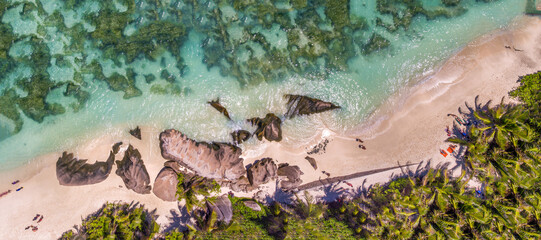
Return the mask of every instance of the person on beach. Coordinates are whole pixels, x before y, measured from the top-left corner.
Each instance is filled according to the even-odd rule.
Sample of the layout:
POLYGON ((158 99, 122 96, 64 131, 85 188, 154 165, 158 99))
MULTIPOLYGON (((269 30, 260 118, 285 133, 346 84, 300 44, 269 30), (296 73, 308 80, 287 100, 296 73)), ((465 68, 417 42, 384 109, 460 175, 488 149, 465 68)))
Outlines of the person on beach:
POLYGON ((356 138, 356 141, 359 142, 364 143, 364 141, 360 140, 362 139, 356 138))
POLYGON ((366 150, 366 147, 363 145, 358 145, 358 147, 364 150, 366 150))
POLYGON ((447 126, 446 129, 447 136, 451 136, 451 132, 449 126, 447 126))
POLYGON ((44 216, 42 214, 40 218, 37 222, 38 223, 39 223, 43 220, 44 216))
POLYGON ((32 221, 36 221, 41 215, 40 214, 36 214, 36 216, 34 217, 32 221))
POLYGON ((19 191, 23 189, 23 187, 19 187, 21 188, 16 189, 16 191, 19 191))

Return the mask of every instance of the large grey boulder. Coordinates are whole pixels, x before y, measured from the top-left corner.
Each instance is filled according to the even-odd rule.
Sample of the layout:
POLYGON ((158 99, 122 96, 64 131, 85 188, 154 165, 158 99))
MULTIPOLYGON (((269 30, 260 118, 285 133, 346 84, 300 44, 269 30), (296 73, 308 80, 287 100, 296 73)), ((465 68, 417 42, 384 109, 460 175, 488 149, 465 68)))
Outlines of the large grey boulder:
POLYGON ((258 126, 256 130, 253 134, 261 141, 263 137, 269 141, 276 141, 278 142, 282 140, 281 119, 272 113, 268 113, 263 119, 256 117, 247 120, 254 126, 258 126))
POLYGON ((74 157, 72 153, 63 152, 63 155, 58 160, 56 164, 56 173, 59 184, 67 186, 76 186, 94 184, 104 181, 110 174, 114 161, 114 154, 111 152, 106 162, 97 162, 93 164, 87 164, 85 159, 79 160, 74 157))
POLYGON ((313 114, 340 108, 341 107, 333 104, 334 103, 326 102, 321 100, 300 95, 296 95, 286 94, 284 97, 288 98, 286 117, 291 118, 298 115, 306 115, 313 114))
POLYGON ((130 144, 128 148, 125 152, 124 157, 122 161, 116 161, 117 167, 116 174, 120 176, 124 182, 127 188, 141 194, 149 194, 151 189, 150 182, 150 178, 142 159, 140 154, 138 150, 133 148, 130 144))
POLYGON ((170 129, 160 133, 160 144, 162 156, 166 159, 173 160, 186 167, 194 171, 200 176, 208 178, 235 180, 246 174, 242 158, 239 158, 243 151, 239 148, 228 143, 212 143, 198 142, 190 139, 177 130, 170 129))
POLYGON ((291 166, 287 164, 280 164, 277 171, 278 176, 282 176, 286 177, 286 180, 284 180, 280 181, 280 188, 287 190, 290 190, 298 187, 302 182, 301 178, 300 180, 300 175, 303 175, 303 173, 298 166, 291 166))
POLYGON ((169 167, 164 167, 159 173, 154 182, 153 189, 153 193, 159 198, 165 201, 169 201, 173 202, 177 200, 176 193, 178 182, 178 177, 177 172, 173 169, 169 167))
POLYGON ((277 174, 277 167, 272 158, 265 158, 258 161, 251 166, 247 170, 247 176, 249 181, 252 186, 256 187, 262 184, 264 184, 276 178, 277 174))
POLYGON ((212 203, 211 203, 207 201, 207 210, 209 214, 212 210, 213 211, 217 214, 217 221, 222 221, 226 223, 227 224, 231 221, 233 214, 232 208, 232 204, 227 195, 223 195, 219 197, 212 203))
POLYGON ((249 192, 255 189, 254 186, 251 185, 247 177, 243 176, 238 179, 233 181, 221 181, 219 182, 220 186, 229 188, 233 191, 238 192, 249 192))

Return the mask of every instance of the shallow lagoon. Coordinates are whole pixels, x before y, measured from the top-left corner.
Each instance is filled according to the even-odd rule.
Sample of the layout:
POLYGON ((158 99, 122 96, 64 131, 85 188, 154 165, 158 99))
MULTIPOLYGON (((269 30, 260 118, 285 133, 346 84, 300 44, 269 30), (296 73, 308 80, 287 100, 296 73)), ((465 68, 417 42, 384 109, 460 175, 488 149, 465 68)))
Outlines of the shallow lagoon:
MULTIPOLYGON (((337 36, 351 42, 348 46, 328 40, 328 44, 302 49, 319 38, 301 35, 295 44, 290 43, 294 36, 290 32, 315 26, 322 31, 337 31, 339 24, 328 17, 323 6, 302 5, 302 1, 278 1, 272 9, 277 9, 277 16, 288 17, 289 21, 272 22, 268 15, 257 16, 263 9, 242 8, 226 1, 219 4, 209 1, 200 1, 195 4, 179 1, 161 2, 158 6, 138 0, 132 5, 116 1, 110 6, 100 6, 98 2, 86 1, 68 8, 60 1, 41 1, 35 6, 19 1, 12 1, 2 17, 3 27, 9 26, 16 39, 7 52, 11 61, 0 59, 4 71, 0 75, 0 92, 5 99, 9 90, 13 90, 19 98, 27 97, 29 93, 22 88, 36 71, 45 71, 52 87, 45 99, 46 104, 63 106, 63 113, 51 107, 41 123, 30 118, 19 106, 18 100, 2 101, 4 109, 15 107, 20 116, 21 130, 14 134, 18 122, 0 115, 0 170, 14 168, 41 154, 71 147, 90 138, 113 132, 124 131, 136 125, 149 125, 158 128, 176 128, 199 140, 230 141, 230 131, 242 128, 254 130, 243 120, 271 112, 281 115, 285 112, 285 100, 281 96, 288 93, 303 94, 334 102, 342 106, 341 110, 314 116, 296 118, 284 123, 284 143, 301 145, 315 137, 324 127, 339 133, 346 133, 354 129, 374 113, 381 104, 391 96, 420 81, 465 44, 486 33, 506 26, 517 16, 523 13, 526 1, 504 0, 488 3, 471 0, 463 0, 461 5, 466 11, 453 17, 440 16, 430 20, 422 14, 412 18, 408 29, 389 27, 393 20, 391 15, 378 13, 376 0, 353 0, 349 3, 350 19, 337 36), (126 14, 129 23, 120 26, 122 39, 135 38, 141 29, 156 21, 178 22, 186 31, 177 42, 158 43, 155 39, 147 42, 148 51, 129 59, 116 51, 118 41, 109 46, 103 43, 115 39, 92 40, 92 33, 96 31, 95 14, 105 12, 100 8, 110 8, 113 13, 126 14), (228 121, 205 102, 219 97, 234 121, 228 121), (365 49, 375 33, 387 40, 389 46, 369 53, 365 49), (44 62, 37 62, 35 55, 37 49, 49 52, 44 62), (107 81, 116 74, 122 76, 118 87, 114 92, 116 82, 107 81), (72 94, 65 94, 70 81, 77 88, 72 94), (176 55, 167 48, 153 47, 164 45, 178 47, 176 55), (222 49, 209 47, 221 41, 222 49), (270 54, 269 50, 279 50, 283 54, 270 54), (227 39, 220 38, 225 29, 227 39), (292 58, 293 51, 301 52, 292 58), (135 96, 126 99, 128 92, 135 96)), ((443 7, 440 1, 420 1, 426 9, 435 11, 443 7)), ((456 11, 456 7, 451 7, 449 11, 456 11)), ((129 44, 122 42, 128 50, 129 44)))

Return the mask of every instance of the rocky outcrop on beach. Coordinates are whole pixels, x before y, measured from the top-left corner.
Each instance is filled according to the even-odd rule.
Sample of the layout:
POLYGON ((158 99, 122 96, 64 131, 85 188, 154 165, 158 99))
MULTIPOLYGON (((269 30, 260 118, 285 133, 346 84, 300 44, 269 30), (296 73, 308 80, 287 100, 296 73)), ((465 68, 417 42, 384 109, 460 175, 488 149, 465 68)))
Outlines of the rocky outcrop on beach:
POLYGON ((286 117, 292 118, 298 115, 306 115, 323 112, 331 110, 340 108, 341 107, 332 103, 309 97, 300 95, 294 95, 286 94, 284 97, 288 98, 286 117))
POLYGON ((138 125, 135 129, 131 129, 129 132, 131 135, 140 140, 142 139, 141 134, 141 130, 138 125))
POLYGON ((168 167, 164 167, 159 173, 154 182, 153 190, 152 190, 155 195, 159 198, 165 201, 170 201, 172 202, 177 200, 176 193, 178 181, 178 176, 176 171, 172 168, 168 167))
POLYGON ((235 180, 246 174, 242 158, 239 158, 243 151, 239 148, 228 143, 212 143, 198 142, 190 139, 177 130, 170 129, 160 133, 160 144, 162 156, 166 159, 173 160, 186 167, 192 170, 202 177, 220 179, 235 180))
POLYGON ((232 208, 232 204, 227 195, 223 195, 221 196, 216 198, 214 202, 212 203, 211 203, 207 201, 207 214, 210 214, 212 210, 216 213, 217 217, 216 221, 221 221, 226 223, 227 224, 232 220, 233 212, 232 208))
POLYGON ((281 119, 272 113, 268 113, 263 119, 256 117, 247 120, 254 126, 258 126, 256 130, 253 134, 261 141, 263 137, 269 141, 276 141, 278 142, 282 140, 281 119))
POLYGON ((119 152, 120 148, 120 146, 124 143, 122 142, 118 142, 116 143, 112 146, 112 150, 113 154, 117 154, 119 152))
POLYGON ((243 176, 242 175, 239 179, 232 181, 221 181, 219 182, 220 186, 229 188, 233 191, 238 192, 249 192, 255 189, 250 183, 247 177, 243 176))
POLYGON ((305 158, 310 164, 314 169, 315 170, 317 170, 317 164, 314 158, 310 157, 311 156, 306 156, 305 158))
POLYGON ((234 144, 239 144, 247 140, 251 137, 252 134, 248 131, 244 130, 238 130, 231 133, 231 134, 233 141, 234 144))
POLYGON ((290 166, 289 164, 285 163, 284 164, 280 164, 277 171, 278 176, 282 176, 286 177, 287 180, 281 180, 280 183, 280 188, 287 190, 290 190, 298 187, 302 182, 301 178, 300 180, 300 175, 303 175, 303 173, 298 166, 290 166))
POLYGON ((227 109, 220 104, 219 99, 215 100, 212 101, 206 103, 210 104, 213 108, 214 108, 221 113, 227 118, 230 120, 232 120, 231 119, 227 110, 227 109))
POLYGON ((124 182, 127 188, 141 194, 146 194, 150 193, 151 188, 150 183, 150 178, 142 159, 140 154, 138 150, 133 148, 130 144, 128 148, 125 152, 124 157, 122 161, 116 161, 117 167, 116 174, 120 176, 124 182))
POLYGON ((87 164, 85 159, 80 160, 74 157, 72 153, 63 152, 63 155, 58 160, 56 164, 56 173, 59 184, 67 186, 76 186, 94 184, 104 181, 110 174, 114 161, 114 154, 111 152, 106 162, 97 162, 93 164, 87 164))
POLYGON ((247 169, 247 176, 250 183, 253 187, 258 187, 259 185, 267 183, 272 180, 276 178, 277 174, 277 167, 272 158, 265 158, 258 161, 252 165, 247 169))

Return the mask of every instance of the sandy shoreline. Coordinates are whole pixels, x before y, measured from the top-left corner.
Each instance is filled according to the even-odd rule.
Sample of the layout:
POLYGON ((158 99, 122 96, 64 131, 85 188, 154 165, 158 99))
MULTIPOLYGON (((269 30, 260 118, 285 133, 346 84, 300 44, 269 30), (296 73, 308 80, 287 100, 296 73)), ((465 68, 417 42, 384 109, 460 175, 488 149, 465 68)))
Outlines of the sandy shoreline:
MULTIPOLYGON (((537 60, 541 54, 541 19, 534 17, 521 17, 507 30, 502 30, 482 37, 466 46, 442 66, 438 72, 422 83, 412 88, 408 98, 398 98, 389 102, 387 108, 398 108, 386 119, 372 129, 353 136, 338 136, 331 133, 325 153, 313 155, 319 167, 315 171, 305 159, 307 148, 292 149, 279 143, 268 143, 261 156, 251 156, 245 159, 244 165, 265 157, 271 157, 279 163, 298 165, 304 173, 301 177, 304 184, 328 177, 322 171, 330 172, 332 178, 360 172, 392 167, 402 164, 431 161, 433 164, 456 161, 452 156, 444 157, 438 153, 440 148, 447 148, 445 126, 452 125, 453 120, 447 113, 458 114, 458 107, 465 109, 464 101, 472 104, 477 94, 482 103, 491 99, 497 102, 517 85, 516 80, 520 76, 541 70, 541 61, 537 60), (355 137, 363 139, 367 150, 359 150, 355 137), (506 44, 522 51, 506 49, 506 44)), ((4 212, 0 216, 0 231, 6 239, 54 239, 100 207, 106 201, 140 202, 150 209, 157 209, 158 222, 166 226, 174 211, 178 212, 177 203, 164 202, 152 194, 141 195, 125 188, 121 179, 112 172, 108 179, 98 184, 78 187, 60 186, 56 178, 55 163, 61 153, 52 153, 40 157, 36 162, 1 175, 0 192, 11 189, 12 193, 0 198, 0 204, 4 212), (34 223, 32 219, 37 212, 46 216, 39 226, 38 233, 23 228, 34 223), (22 180, 16 185, 9 184, 16 179, 22 180), (24 187, 20 192, 13 191, 20 186, 24 187)), ((72 150, 78 158, 103 161, 107 158, 112 144, 119 141, 132 144, 140 151, 153 184, 154 180, 165 160, 161 157, 158 136, 161 130, 144 127, 142 140, 137 140, 126 132, 110 135, 95 139, 72 150)), ((401 170, 392 170, 348 181, 359 186, 366 177, 368 184, 387 181, 390 175, 401 170)), ((122 158, 122 152, 117 155, 117 160, 122 158)), ((314 189, 315 194, 323 193, 314 189)))

